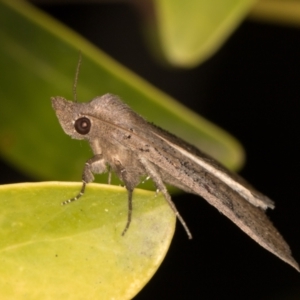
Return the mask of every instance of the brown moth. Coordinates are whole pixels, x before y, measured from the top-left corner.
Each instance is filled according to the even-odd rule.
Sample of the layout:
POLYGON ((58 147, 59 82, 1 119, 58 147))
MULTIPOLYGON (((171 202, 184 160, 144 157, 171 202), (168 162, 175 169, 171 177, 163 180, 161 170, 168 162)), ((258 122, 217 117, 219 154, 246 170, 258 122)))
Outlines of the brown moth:
POLYGON ((238 175, 228 170, 213 159, 185 141, 150 123, 132 110, 115 95, 107 94, 95 98, 89 102, 83 103, 76 102, 76 86, 81 58, 80 56, 75 77, 74 92, 75 103, 59 96, 51 98, 52 104, 60 124, 67 135, 79 140, 84 139, 88 141, 95 156, 86 161, 82 176, 82 188, 78 195, 62 203, 63 205, 77 200, 84 194, 86 185, 94 180, 94 174, 109 172, 109 184, 111 170, 115 173, 124 184, 128 192, 128 213, 127 222, 122 234, 123 236, 129 228, 132 215, 132 194, 134 189, 140 182, 143 176, 152 179, 158 189, 163 195, 185 230, 189 238, 193 238, 191 233, 172 201, 165 184, 169 184, 190 193, 199 195, 225 215, 260 245, 292 266, 300 272, 299 266, 292 256, 289 246, 264 213, 267 208, 274 209, 274 203, 267 197, 256 190, 242 178, 238 175))
POLYGON ((86 184, 94 180, 93 173, 98 174, 113 170, 123 182, 128 192, 128 221, 122 234, 124 235, 130 225, 132 212, 132 194, 134 189, 140 182, 142 176, 149 176, 162 193, 186 231, 190 239, 192 236, 185 222, 177 210, 166 188, 165 183, 175 186, 187 192, 196 194, 202 197, 231 220, 247 234, 259 244, 299 271, 299 266, 292 256, 288 245, 264 213, 267 208, 274 208, 274 203, 268 198, 256 190, 238 175, 231 172, 210 157, 191 145, 164 130, 149 123, 139 115, 133 111, 116 96, 111 94, 106 94, 86 103, 80 103, 69 101, 59 96, 51 98, 53 108, 64 131, 74 139, 84 139, 88 141, 92 149, 94 156, 86 162, 82 177, 83 184, 80 193, 75 197, 64 202, 64 204, 77 200, 84 192, 86 184))

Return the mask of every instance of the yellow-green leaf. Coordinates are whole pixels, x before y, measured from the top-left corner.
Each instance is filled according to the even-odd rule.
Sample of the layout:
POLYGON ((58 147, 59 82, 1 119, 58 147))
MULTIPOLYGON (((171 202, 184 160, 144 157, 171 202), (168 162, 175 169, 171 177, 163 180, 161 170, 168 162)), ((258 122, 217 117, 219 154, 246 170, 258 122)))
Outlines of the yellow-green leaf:
POLYGON ((172 238, 175 226, 175 216, 162 196, 156 196, 154 192, 135 190, 133 202, 134 207, 132 222, 125 236, 121 236, 127 219, 127 194, 125 188, 95 184, 88 185, 86 193, 79 201, 61 207, 61 202, 75 195, 81 184, 45 182, 33 184, 20 184, 0 186, 0 203, 1 207, 0 226, 0 291, 1 299, 17 300, 22 299, 73 299, 132 299, 150 279, 163 260, 172 238))
POLYGON ((162 51, 168 62, 176 66, 185 67, 193 67, 199 64, 215 53, 245 17, 251 9, 256 0, 192 0, 188 1, 176 0, 155 0, 155 6, 158 36, 162 51))
POLYGON ((259 0, 253 8, 250 14, 251 19, 271 22, 285 24, 293 26, 299 27, 300 23, 300 0, 259 0))

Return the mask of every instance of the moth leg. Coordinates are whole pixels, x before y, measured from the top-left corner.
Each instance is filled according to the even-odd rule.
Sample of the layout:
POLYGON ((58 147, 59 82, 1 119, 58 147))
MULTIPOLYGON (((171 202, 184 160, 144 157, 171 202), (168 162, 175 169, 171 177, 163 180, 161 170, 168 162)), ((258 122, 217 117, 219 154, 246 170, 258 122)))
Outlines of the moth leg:
POLYGON ((110 165, 107 167, 108 171, 108 183, 110 186, 111 182, 111 174, 112 176, 111 166, 110 165))
POLYGON ((154 182, 157 188, 157 190, 161 191, 169 205, 184 228, 187 234, 189 239, 192 239, 192 235, 186 223, 182 217, 181 216, 172 200, 170 195, 164 183, 163 182, 161 177, 152 163, 151 163, 146 159, 142 157, 139 157, 140 161, 143 165, 145 168, 147 172, 154 182))
POLYGON ((133 174, 127 171, 120 161, 116 159, 114 163, 115 170, 118 176, 123 182, 124 183, 127 190, 128 196, 128 208, 127 221, 124 229, 121 235, 124 236, 128 229, 130 225, 132 217, 132 212, 133 208, 132 199, 133 191, 135 187, 138 183, 139 178, 138 178, 133 174))
POLYGON ((80 192, 74 197, 63 202, 62 201, 62 205, 66 205, 67 204, 75 201, 79 199, 84 194, 85 190, 86 184, 93 181, 94 177, 93 173, 95 173, 99 174, 105 172, 107 168, 103 159, 102 154, 99 154, 94 156, 90 159, 86 161, 83 172, 82 177, 82 186, 80 192))
POLYGON ((161 190, 157 187, 156 186, 155 197, 157 197, 160 191, 161 190))
POLYGON ((127 189, 128 195, 128 208, 127 221, 124 229, 121 235, 124 236, 128 229, 130 225, 132 217, 132 212, 133 208, 132 203, 132 199, 133 189, 127 189))

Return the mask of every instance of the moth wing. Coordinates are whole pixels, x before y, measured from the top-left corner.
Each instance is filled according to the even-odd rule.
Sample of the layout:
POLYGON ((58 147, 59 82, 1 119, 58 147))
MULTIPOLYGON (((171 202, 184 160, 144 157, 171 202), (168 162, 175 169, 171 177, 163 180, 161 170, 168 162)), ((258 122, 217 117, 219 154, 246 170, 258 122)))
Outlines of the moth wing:
POLYGON ((131 149, 136 157, 142 157, 155 165, 164 182, 169 183, 186 191, 194 193, 201 196, 232 221, 260 245, 295 268, 300 271, 298 264, 293 258, 289 247, 283 238, 264 213, 264 209, 268 207, 274 207, 273 202, 265 196, 252 188, 248 183, 238 176, 231 173, 229 171, 194 147, 169 133, 153 125, 148 123, 134 113, 134 117, 139 119, 137 124, 127 124, 128 128, 119 125, 113 138, 127 149, 131 149))
POLYGON ((272 208, 272 210, 275 206, 273 201, 258 191, 251 185, 247 181, 237 174, 232 172, 215 160, 192 145, 175 136, 160 128, 154 126, 153 134, 157 136, 158 139, 160 139, 160 144, 167 144, 171 148, 175 150, 174 155, 176 156, 175 152, 182 156, 190 159, 196 165, 200 166, 220 179, 233 189, 240 193, 246 200, 255 206, 260 207, 263 209, 272 208), (163 140, 166 143, 162 143, 163 140))
MULTIPOLYGON (((156 143, 156 150, 154 149, 152 154, 147 156, 150 161, 157 166, 161 173, 164 181, 174 185, 187 191, 190 191, 201 196, 232 221, 260 245, 295 268, 300 271, 298 264, 293 258, 289 247, 283 238, 273 225, 266 215, 262 207, 256 207, 241 194, 240 191, 227 184, 220 175, 206 169, 203 165, 196 163, 204 157, 199 157, 195 154, 202 153, 193 149, 192 155, 197 157, 195 158, 190 155, 186 155, 188 144, 185 145, 184 151, 180 151, 181 144, 173 144, 173 136, 171 135, 172 141, 167 140, 167 135, 160 137, 155 134, 160 139, 160 143, 156 143)), ((261 196, 263 200, 267 199, 266 202, 270 207, 273 202, 260 193, 253 189, 248 192, 261 196)), ((225 168, 226 174, 230 174, 225 168)), ((247 184, 243 188, 248 189, 247 184)), ((225 170, 222 166, 221 171, 225 170)), ((239 183, 243 182, 242 178, 239 183)), ((218 168, 220 164, 216 164, 218 168)))
MULTIPOLYGON (((197 190, 199 194, 213 206, 226 216, 232 221, 254 240, 263 247, 286 262, 294 267, 299 271, 299 267, 297 263, 293 258, 290 249, 288 245, 261 208, 254 206, 244 199, 240 194, 233 190, 217 178, 210 174, 205 174, 204 184, 199 184, 197 190)), ((204 178, 200 176, 199 180, 204 178)))

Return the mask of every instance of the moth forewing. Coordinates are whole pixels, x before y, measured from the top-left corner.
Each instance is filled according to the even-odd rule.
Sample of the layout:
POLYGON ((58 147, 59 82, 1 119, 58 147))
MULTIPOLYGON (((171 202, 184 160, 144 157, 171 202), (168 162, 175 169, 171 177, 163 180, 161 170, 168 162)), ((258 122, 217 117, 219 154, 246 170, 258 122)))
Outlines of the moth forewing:
MULTIPOLYGON (((223 179, 231 174, 218 164, 215 169, 211 164, 208 168, 206 162, 202 163, 202 157, 191 154, 181 147, 174 144, 174 140, 172 135, 169 136, 171 141, 167 140, 168 133, 164 131, 164 138, 154 133, 161 142, 155 142, 155 146, 142 155, 159 168, 163 181, 167 183, 172 184, 187 191, 200 195, 221 212, 230 219, 247 234, 263 247, 294 267, 299 270, 297 262, 293 259, 288 245, 267 217, 263 210, 268 206, 273 207, 273 202, 269 199, 250 187, 246 182, 247 188, 238 182, 234 181, 232 176, 225 180, 223 179), (253 203, 244 195, 254 197, 253 194, 262 197, 261 204, 253 203)), ((181 139, 176 139, 181 143, 181 139)))
MULTIPOLYGON (((208 157, 203 155, 196 155, 189 152, 182 147, 178 145, 173 142, 169 141, 164 137, 158 136, 162 140, 163 140, 167 143, 182 155, 182 157, 188 158, 205 170, 213 175, 218 178, 238 193, 250 203, 255 206, 264 209, 270 208, 274 209, 274 202, 267 197, 263 195, 255 190, 249 185, 245 186, 246 182, 242 183, 239 181, 237 181, 237 176, 233 176, 230 172, 220 165, 215 162, 212 165, 213 159, 209 157, 209 163, 207 160, 208 157)), ((155 136, 157 134, 154 132, 155 136)))

